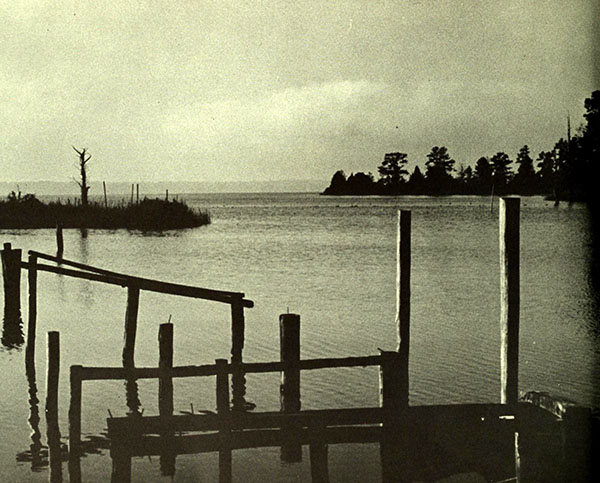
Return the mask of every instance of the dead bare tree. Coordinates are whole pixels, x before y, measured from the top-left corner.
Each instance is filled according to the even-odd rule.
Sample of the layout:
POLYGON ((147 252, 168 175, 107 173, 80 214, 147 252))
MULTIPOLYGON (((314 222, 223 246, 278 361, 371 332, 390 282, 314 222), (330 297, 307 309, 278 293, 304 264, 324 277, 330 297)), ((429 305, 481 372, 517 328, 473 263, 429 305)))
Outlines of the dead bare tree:
POLYGON ((81 190, 81 202, 82 206, 87 206, 88 202, 88 192, 90 188, 87 181, 87 177, 86 166, 91 158, 91 154, 87 153, 85 147, 81 151, 76 148, 72 146, 75 151, 79 156, 79 161, 78 166, 80 170, 80 180, 73 179, 79 186, 81 190))

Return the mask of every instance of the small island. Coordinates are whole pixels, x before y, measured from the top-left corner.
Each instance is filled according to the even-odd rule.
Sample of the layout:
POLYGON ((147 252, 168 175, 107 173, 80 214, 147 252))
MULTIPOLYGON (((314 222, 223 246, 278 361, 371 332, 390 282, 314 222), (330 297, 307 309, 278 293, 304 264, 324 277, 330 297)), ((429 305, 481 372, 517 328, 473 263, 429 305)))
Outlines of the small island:
POLYGON ((184 202, 176 199, 168 200, 168 194, 164 199, 152 198, 134 199, 132 194, 131 201, 121 201, 109 204, 105 192, 104 203, 88 201, 88 194, 90 189, 86 168, 91 156, 86 149, 79 150, 73 147, 78 154, 80 179, 76 181, 80 188, 81 196, 73 202, 69 200, 65 203, 59 200, 47 203, 42 202, 33 194, 10 193, 6 199, 0 201, 0 229, 29 229, 61 227, 68 228, 130 229, 134 230, 157 231, 195 227, 210 224, 211 220, 208 212, 193 209, 184 202))
POLYGON ((515 161, 517 168, 513 170, 513 160, 505 152, 498 152, 490 157, 482 156, 476 162, 474 168, 461 164, 457 167, 445 146, 433 146, 425 162, 425 173, 416 165, 411 175, 407 170, 408 154, 401 152, 386 153, 383 162, 378 168, 379 179, 375 180, 372 173, 357 172, 347 176, 341 169, 334 174, 328 187, 324 190, 323 195, 379 195, 388 196, 411 195, 544 195, 556 202, 560 200, 577 201, 589 201, 594 191, 592 184, 592 162, 597 158, 600 120, 600 91, 594 91, 589 99, 585 100, 585 118, 588 123, 579 127, 576 134, 571 136, 570 119, 567 120, 567 139, 562 138, 556 142, 552 150, 539 152, 535 163, 531 156, 529 147, 525 144, 517 153, 515 161))

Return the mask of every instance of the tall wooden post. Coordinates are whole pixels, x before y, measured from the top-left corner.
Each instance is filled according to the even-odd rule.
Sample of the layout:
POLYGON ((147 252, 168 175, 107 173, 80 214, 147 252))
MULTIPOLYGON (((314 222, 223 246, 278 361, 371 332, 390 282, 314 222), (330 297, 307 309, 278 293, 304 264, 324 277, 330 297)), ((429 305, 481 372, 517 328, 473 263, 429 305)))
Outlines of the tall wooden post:
POLYGON ((160 462, 161 474, 165 476, 173 476, 175 473, 175 454, 173 451, 173 438, 174 434, 171 425, 171 419, 173 415, 173 381, 172 377, 173 359, 173 325, 169 323, 160 324, 159 331, 159 412, 161 422, 161 437, 163 441, 162 445, 164 450, 160 456, 160 462))
POLYGON ((56 232, 57 252, 57 256, 58 258, 62 258, 64 250, 63 229, 63 223, 59 221, 58 221, 56 225, 56 232))
POLYGON ((216 379, 216 391, 217 411, 219 418, 219 433, 220 437, 219 458, 219 483, 231 483, 232 479, 232 460, 231 437, 231 417, 230 408, 229 389, 228 364, 226 359, 218 359, 215 361, 217 370, 216 379))
POLYGON ((409 356, 410 334, 410 294, 411 272, 411 211, 401 210, 398 214, 397 241, 397 296, 396 305, 397 311, 396 322, 398 330, 398 343, 397 350, 400 355, 400 361, 397 368, 401 371, 398 382, 400 385, 402 404, 408 405, 409 397, 409 356))
POLYGON ((4 310, 5 318, 20 322, 20 290, 21 268, 21 249, 12 249, 11 243, 4 243, 4 248, 0 251, 1 256, 4 287, 4 310))
POLYGON ((136 184, 136 203, 139 203, 139 184, 140 183, 136 184))
POLYGON ((245 335, 245 320, 244 313, 243 298, 240 297, 231 303, 231 322, 232 340, 231 353, 232 375, 232 409, 236 411, 244 411, 246 406, 245 397, 245 376, 243 372, 240 368, 240 365, 243 361, 243 351, 245 335))
POLYGON ((517 481, 521 481, 521 466, 519 448, 519 421, 517 412, 518 398, 519 313, 520 309, 520 232, 520 198, 505 197, 500 199, 499 234, 500 259, 501 321, 501 403, 510 405, 514 408, 515 422, 514 445, 514 464, 517 481))
POLYGON ((70 367, 70 396, 69 419, 69 477, 71 482, 81 482, 80 451, 81 441, 82 381, 82 366, 76 365, 70 367))
POLYGON ((29 253, 28 260, 28 320, 27 335, 26 358, 33 362, 35 354, 36 328, 37 324, 37 256, 29 253))
POLYGON ((380 376, 380 403, 383 413, 382 435, 380 443, 380 449, 382 473, 382 479, 384 483, 408 481, 406 474, 408 462, 407 452, 408 446, 407 424, 408 402, 404 395, 401 383, 403 369, 400 367, 402 363, 402 355, 397 352, 383 351, 381 355, 380 376))
POLYGON ((122 356, 123 367, 134 367, 135 344, 137 328, 137 320, 138 314, 140 290, 138 286, 127 286, 127 304, 125 320, 124 335, 124 344, 122 356))
POLYGON ((62 465, 60 435, 58 419, 58 395, 60 363, 60 350, 59 333, 55 331, 48 332, 47 371, 46 396, 46 407, 47 437, 49 453, 50 479, 51 482, 62 482, 62 465))
POLYGON ((311 483, 329 483, 328 456, 328 446, 324 440, 324 427, 313 428, 309 449, 311 476, 311 483))
POLYGON ((500 249, 500 271, 501 309, 501 404, 518 404, 518 370, 519 336, 520 287, 519 262, 520 240, 519 230, 520 198, 505 197, 500 199, 500 215, 499 219, 500 227, 499 239, 500 249))
MULTIPOLYGON (((300 355, 300 316, 296 314, 283 314, 279 316, 280 332, 280 358, 284 365, 284 369, 281 375, 280 402, 281 411, 285 413, 292 413, 299 412, 301 407, 300 394, 300 371, 299 367, 300 355)), ((301 461, 302 457, 301 445, 295 442, 295 426, 287 424, 282 426, 284 437, 287 441, 281 446, 281 461, 292 462, 301 461)))

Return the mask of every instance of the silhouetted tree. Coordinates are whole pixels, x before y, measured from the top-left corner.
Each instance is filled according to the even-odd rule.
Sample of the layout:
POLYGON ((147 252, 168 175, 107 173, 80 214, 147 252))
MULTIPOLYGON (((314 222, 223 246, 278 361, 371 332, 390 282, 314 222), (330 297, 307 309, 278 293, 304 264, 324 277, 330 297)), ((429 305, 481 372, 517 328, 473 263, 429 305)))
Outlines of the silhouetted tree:
POLYGON ((80 151, 73 146, 73 148, 79 156, 78 166, 80 170, 80 181, 75 180, 80 187, 81 193, 81 203, 84 207, 88 205, 88 194, 90 187, 87 180, 87 164, 91 158, 91 154, 86 153, 86 148, 84 148, 80 151))
POLYGON ((386 153, 382 164, 378 167, 381 183, 387 194, 399 194, 401 190, 401 186, 405 181, 404 176, 409 174, 405 167, 407 160, 407 153, 393 152, 395 153, 386 153))
POLYGON ((345 173, 341 170, 337 170, 333 176, 329 186, 325 190, 322 194, 329 195, 339 195, 344 194, 347 189, 347 179, 345 173))
POLYGON ((477 161, 475 167, 474 178, 473 182, 475 194, 487 195, 491 193, 492 187, 492 168, 489 161, 486 157, 480 157, 477 161))
POLYGON ((538 170, 537 174, 539 179, 540 187, 542 193, 549 194, 553 192, 555 184, 555 168, 556 160, 555 162, 556 152, 553 150, 549 151, 544 151, 540 152, 537 159, 538 163, 538 170))
POLYGON ((460 194, 465 194, 470 193, 472 189, 473 179, 473 169, 469 166, 465 167, 462 163, 458 170, 456 182, 456 191, 460 194))
POLYGON ((453 179, 451 174, 455 162, 448 153, 446 147, 442 147, 434 146, 431 151, 427 156, 426 167, 426 177, 428 190, 434 194, 444 194, 450 191, 453 179))
POLYGON ((537 178, 533 164, 533 160, 530 156, 529 147, 525 144, 517 155, 516 162, 518 166, 517 172, 514 177, 512 185, 515 192, 522 194, 529 195, 534 194, 537 190, 537 178))
POLYGON ((416 195, 424 194, 425 184, 425 178, 422 173, 418 166, 415 166, 413 173, 410 176, 407 187, 409 193, 416 195))
POLYGON ((492 171, 492 177, 495 193, 502 194, 506 193, 506 188, 511 177, 512 172, 510 166, 512 162, 507 154, 503 152, 497 152, 490 160, 492 171))
POLYGON ((374 181, 373 175, 370 173, 366 174, 361 172, 357 172, 359 173, 352 174, 348 177, 346 185, 347 187, 347 194, 356 195, 370 195, 375 194, 376 189, 376 185, 374 181))

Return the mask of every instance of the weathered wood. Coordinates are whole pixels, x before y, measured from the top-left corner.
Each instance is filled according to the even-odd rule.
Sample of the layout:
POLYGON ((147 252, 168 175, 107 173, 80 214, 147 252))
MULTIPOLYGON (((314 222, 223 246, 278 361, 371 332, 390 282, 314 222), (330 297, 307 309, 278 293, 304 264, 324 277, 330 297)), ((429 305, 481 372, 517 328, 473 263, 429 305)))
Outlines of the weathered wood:
POLYGON ((29 254, 28 261, 28 319, 27 338, 26 357, 32 360, 34 360, 36 335, 37 317, 37 259, 36 255, 29 254))
POLYGON ((519 261, 520 242, 519 227, 520 199, 505 197, 500 199, 500 231, 499 235, 500 253, 501 326, 501 402, 507 404, 516 404, 518 400, 518 369, 519 335, 520 288, 519 261))
POLYGON ((127 303, 124 330, 124 343, 122 357, 123 366, 129 368, 135 366, 135 346, 137 327, 137 321, 139 305, 140 289, 136 286, 129 286, 127 289, 127 303))
POLYGON ((159 413, 161 417, 170 419, 173 414, 173 325, 169 323, 160 324, 159 331, 159 413))
POLYGON ((112 468, 111 473, 111 483, 131 483, 131 453, 126 445, 120 444, 116 447, 111 449, 112 468))
POLYGON ((397 266, 397 315, 396 322, 398 330, 398 345, 397 350, 400 355, 400 360, 399 365, 400 375, 398 381, 400 385, 401 395, 404 404, 408 405, 409 393, 409 356, 410 334, 410 291, 411 269, 411 212, 406 210, 401 210, 398 214, 397 266))
POLYGON ((241 411, 245 410, 245 377, 240 368, 243 360, 243 351, 245 335, 245 329, 244 306, 240 297, 231 304, 231 328, 232 340, 231 353, 232 375, 232 409, 236 411, 241 411))
POLYGON ((107 196, 106 185, 105 181, 103 181, 103 186, 104 198, 104 202, 105 208, 108 208, 107 196))
MULTIPOLYGON (((155 292, 216 301, 231 304, 243 294, 183 285, 135 277, 120 275, 110 275, 95 273, 90 273, 44 264, 37 264, 38 270, 94 281, 121 286, 136 285, 141 290, 151 291, 155 292)), ((253 302, 244 298, 242 302, 245 307, 253 307, 253 302)), ((62 264, 67 264, 64 259, 62 264)), ((73 261, 68 263, 73 266, 73 261)), ((27 265, 19 264, 26 268, 27 265)))
POLYGON ((69 418, 69 473, 70 481, 77 482, 81 481, 81 469, 80 465, 81 447, 81 433, 82 389, 81 366, 75 365, 70 367, 70 395, 69 418))
POLYGON ((11 243, 4 243, 4 248, 0 251, 2 263, 2 268, 4 288, 4 309, 5 319, 20 321, 20 290, 21 268, 21 257, 22 253, 21 249, 13 249, 11 243))
POLYGON ((312 439, 310 443, 309 450, 311 477, 312 483, 329 483, 328 458, 328 446, 325 442, 324 431, 325 427, 318 427, 312 431, 312 439))
MULTIPOLYGON (((280 357, 281 361, 284 365, 284 369, 281 374, 280 402, 281 412, 286 413, 294 413, 300 411, 301 406, 300 397, 300 316, 297 314, 281 314, 279 318, 280 328, 280 357)), ((288 436, 288 442, 282 445, 281 452, 281 460, 288 462, 294 462, 301 461, 302 457, 301 446, 294 441, 297 425, 292 424, 283 426, 283 430, 288 436)))
POLYGON ((403 368, 401 367, 402 361, 402 355, 397 352, 383 351, 380 369, 380 405, 382 409, 382 420, 383 431, 380 448, 383 483, 394 482, 403 482, 408 481, 406 477, 406 469, 407 459, 403 457, 408 447, 407 433, 408 415, 408 401, 405 396, 401 383, 403 368))
POLYGON ((172 373, 173 363, 173 325, 169 323, 160 324, 159 331, 159 386, 158 391, 159 413, 161 421, 161 428, 160 433, 164 443, 160 459, 161 474, 165 476, 171 476, 175 474, 175 454, 172 447, 172 441, 174 434, 172 427, 171 420, 173 413, 173 377, 172 373))
POLYGON ((217 368, 216 389, 216 395, 220 445, 219 448, 219 483, 228 483, 232 481, 232 460, 231 437, 231 419, 229 390, 228 365, 226 359, 218 359, 214 362, 217 368))
POLYGON ((58 397, 60 362, 60 348, 59 333, 54 331, 50 331, 47 337, 47 370, 46 393, 46 406, 47 438, 49 454, 50 482, 62 482, 62 464, 60 434, 58 419, 58 397))
POLYGON ((61 223, 60 221, 56 223, 56 232, 57 254, 57 259, 60 261, 62 258, 64 251, 63 227, 62 221, 61 223))

